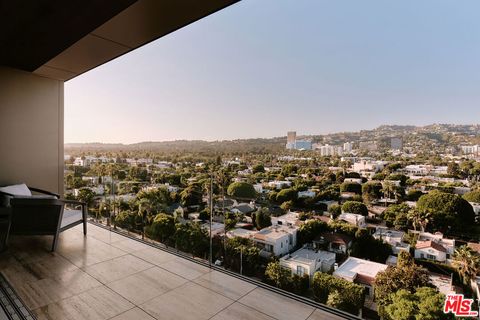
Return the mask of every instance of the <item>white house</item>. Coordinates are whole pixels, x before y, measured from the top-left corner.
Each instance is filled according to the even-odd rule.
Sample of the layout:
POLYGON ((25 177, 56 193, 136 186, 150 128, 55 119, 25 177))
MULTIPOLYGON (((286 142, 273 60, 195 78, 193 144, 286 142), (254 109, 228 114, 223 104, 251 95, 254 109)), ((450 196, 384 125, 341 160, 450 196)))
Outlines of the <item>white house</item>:
POLYGON ((393 254, 397 254, 402 251, 409 252, 411 246, 403 241, 405 232, 395 230, 391 230, 385 227, 376 227, 376 231, 373 235, 374 238, 382 241, 389 244, 392 248, 393 254))
POLYGON ((336 253, 326 252, 328 251, 315 250, 308 248, 304 247, 290 254, 286 255, 279 260, 280 265, 283 267, 291 270, 292 274, 296 274, 300 276, 307 275, 312 279, 314 274, 316 271, 327 272, 332 272, 335 262, 336 253))
POLYGON ((449 263, 449 260, 454 253, 455 247, 455 239, 447 239, 443 238, 443 234, 439 232, 434 234, 430 233, 410 231, 412 233, 417 233, 418 235, 417 243, 416 244, 414 257, 417 259, 427 259, 445 263, 449 263))
MULTIPOLYGON (((88 187, 94 194, 98 196, 99 195, 103 195, 105 194, 105 190, 103 186, 99 185, 101 186, 98 186, 88 187)), ((74 189, 73 192, 73 194, 77 197, 79 195, 80 189, 74 189)))
POLYGON ((263 185, 260 183, 256 183, 258 184, 254 184, 253 186, 256 192, 260 194, 263 193, 264 189, 263 191, 263 185))
POLYGON ((341 220, 361 228, 365 228, 366 226, 366 217, 359 214, 347 213, 341 213, 338 218, 338 220, 341 220))
POLYGON ((242 237, 240 238, 252 239, 253 237, 258 231, 254 231, 241 228, 236 228, 227 232, 227 237, 229 238, 242 237))
POLYGON ((362 183, 362 179, 360 178, 346 178, 345 177, 344 182, 351 183, 363 184, 362 183))
POLYGON ((382 161, 360 160, 362 161, 355 162, 353 165, 353 171, 358 173, 366 171, 378 172, 384 169, 386 162, 382 161))
POLYGON ((273 226, 278 225, 289 226, 298 225, 299 221, 298 214, 297 212, 291 212, 291 211, 283 215, 276 217, 271 217, 271 221, 273 226))
POLYGON ((353 257, 349 257, 338 269, 334 271, 333 275, 351 282, 357 283, 365 287, 367 297, 372 298, 374 295, 374 282, 376 277, 379 272, 384 271, 388 265, 375 262, 365 260, 353 257))
POLYGON ((277 256, 282 256, 288 253, 296 246, 297 240, 297 235, 298 227, 294 226, 282 226, 278 225, 276 226, 272 226, 263 229, 254 234, 253 239, 255 245, 261 249, 260 254, 265 257, 268 257, 272 255, 277 256))
POLYGON ((268 186, 272 188, 274 188, 278 190, 285 188, 291 187, 292 183, 291 181, 280 181, 274 180, 276 181, 272 181, 268 182, 268 186))
POLYGON ((314 198, 316 194, 313 190, 307 190, 305 191, 299 191, 298 194, 298 198, 314 198))

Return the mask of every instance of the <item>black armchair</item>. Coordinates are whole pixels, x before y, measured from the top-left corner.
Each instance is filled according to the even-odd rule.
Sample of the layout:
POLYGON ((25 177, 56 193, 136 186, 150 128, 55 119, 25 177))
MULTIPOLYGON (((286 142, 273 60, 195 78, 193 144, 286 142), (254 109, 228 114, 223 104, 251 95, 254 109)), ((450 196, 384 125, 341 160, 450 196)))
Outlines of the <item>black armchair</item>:
POLYGON ((85 236, 87 233, 87 208, 84 203, 77 201, 61 199, 57 194, 40 189, 28 187, 29 190, 42 195, 24 195, 20 196, 4 191, 0 191, 0 196, 4 197, 4 203, 8 206, 11 211, 11 217, 10 234, 23 235, 53 235, 52 251, 56 251, 59 234, 64 231, 75 226, 83 223, 83 229, 85 236), (65 206, 74 206, 74 209, 66 209, 65 206))

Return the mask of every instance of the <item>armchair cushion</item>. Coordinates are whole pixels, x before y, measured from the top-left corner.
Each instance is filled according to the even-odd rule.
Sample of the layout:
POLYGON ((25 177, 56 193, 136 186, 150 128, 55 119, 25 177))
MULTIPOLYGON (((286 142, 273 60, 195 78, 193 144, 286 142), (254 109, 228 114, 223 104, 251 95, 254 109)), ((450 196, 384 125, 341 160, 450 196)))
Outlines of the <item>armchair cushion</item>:
POLYGON ((27 185, 23 183, 23 184, 12 185, 3 187, 0 187, 0 191, 3 192, 10 194, 14 196, 32 196, 32 194, 30 190, 27 186, 27 185))

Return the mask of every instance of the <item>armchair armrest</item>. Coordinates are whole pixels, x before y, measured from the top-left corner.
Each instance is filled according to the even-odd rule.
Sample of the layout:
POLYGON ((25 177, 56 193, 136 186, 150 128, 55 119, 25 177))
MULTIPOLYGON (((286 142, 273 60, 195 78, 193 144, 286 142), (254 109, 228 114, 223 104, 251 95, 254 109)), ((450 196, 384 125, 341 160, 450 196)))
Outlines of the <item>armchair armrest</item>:
POLYGON ((41 193, 47 195, 53 196, 57 198, 58 200, 60 197, 60 195, 55 193, 44 190, 41 189, 28 186, 29 189, 34 192, 41 193))
POLYGON ((3 191, 0 191, 0 195, 5 196, 14 197, 14 195, 3 191))
POLYGON ((61 199, 62 202, 66 204, 70 204, 77 205, 86 206, 86 203, 80 201, 74 200, 61 199))

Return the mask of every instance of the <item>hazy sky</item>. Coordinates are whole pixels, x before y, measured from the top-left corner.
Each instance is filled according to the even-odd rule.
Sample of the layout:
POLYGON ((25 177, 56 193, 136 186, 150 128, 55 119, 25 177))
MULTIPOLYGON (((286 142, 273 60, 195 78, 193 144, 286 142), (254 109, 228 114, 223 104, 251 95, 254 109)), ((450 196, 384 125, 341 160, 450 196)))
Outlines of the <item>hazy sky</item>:
POLYGON ((244 0, 238 3, 72 80, 65 83, 65 142, 131 142, 185 139, 204 139, 208 140, 281 136, 292 129, 301 134, 316 134, 372 128, 384 124, 478 123, 480 118, 480 1, 476 0, 374 0, 244 0))

